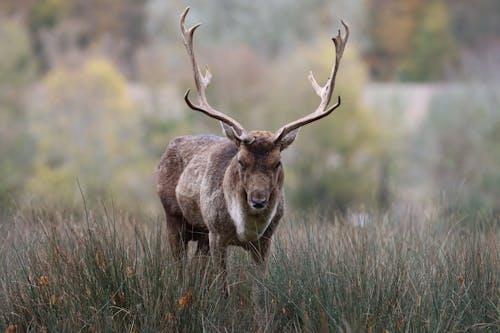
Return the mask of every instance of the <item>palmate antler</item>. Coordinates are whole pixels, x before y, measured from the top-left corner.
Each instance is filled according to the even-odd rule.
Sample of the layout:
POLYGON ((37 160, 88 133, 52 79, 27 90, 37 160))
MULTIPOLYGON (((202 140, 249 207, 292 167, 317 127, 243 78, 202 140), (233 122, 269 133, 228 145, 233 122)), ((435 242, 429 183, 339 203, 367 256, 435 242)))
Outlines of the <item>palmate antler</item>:
POLYGON ((198 104, 192 103, 189 98, 189 88, 186 92, 184 98, 189 107, 194 110, 199 111, 228 125, 234 133, 234 136, 243 142, 249 142, 253 141, 253 137, 249 136, 246 131, 240 123, 227 115, 211 107, 207 100, 205 91, 210 81, 212 76, 207 67, 204 75, 201 73, 196 60, 193 49, 193 37, 195 30, 202 24, 200 23, 195 25, 188 29, 185 28, 185 20, 190 8, 191 7, 187 7, 182 14, 180 20, 180 25, 183 41, 189 57, 191 61, 192 67, 196 88, 198 95, 198 104))
POLYGON ((315 79, 311 71, 308 76, 314 89, 317 94, 321 98, 321 102, 315 111, 312 113, 299 119, 287 124, 275 132, 273 140, 276 144, 278 142, 289 133, 307 124, 318 120, 328 115, 333 111, 340 106, 341 102, 340 96, 339 95, 337 103, 327 109, 327 107, 331 99, 334 90, 336 77, 342 55, 349 37, 349 27, 342 19, 342 24, 347 32, 343 39, 341 35, 340 28, 336 37, 332 38, 335 48, 336 55, 334 64, 329 78, 324 86, 320 86, 315 79))

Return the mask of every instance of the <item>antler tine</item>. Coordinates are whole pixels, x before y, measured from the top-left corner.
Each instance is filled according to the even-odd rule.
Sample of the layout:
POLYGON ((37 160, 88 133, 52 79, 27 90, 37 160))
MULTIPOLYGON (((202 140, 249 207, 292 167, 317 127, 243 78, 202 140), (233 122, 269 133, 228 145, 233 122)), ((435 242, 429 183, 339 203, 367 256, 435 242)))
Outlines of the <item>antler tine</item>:
POLYGON ((279 129, 274 135, 274 143, 278 142, 289 133, 307 124, 318 120, 328 115, 341 105, 340 95, 338 98, 337 103, 329 108, 327 108, 330 102, 334 89, 336 76, 345 47, 349 37, 350 32, 349 27, 345 21, 341 20, 341 22, 346 32, 345 37, 342 37, 340 29, 335 37, 332 38, 335 48, 335 61, 328 80, 323 87, 319 85, 313 75, 312 70, 309 74, 308 77, 315 92, 321 98, 321 102, 315 111, 297 120, 287 124, 279 129))
POLYGON ((236 137, 242 141, 248 142, 252 140, 252 139, 240 123, 227 115, 211 107, 206 98, 206 89, 210 82, 212 76, 207 66, 206 68, 205 75, 202 74, 197 63, 193 48, 193 39, 194 33, 201 23, 195 25, 188 29, 185 26, 185 20, 190 8, 191 7, 186 7, 180 18, 180 25, 183 42, 185 46, 191 62, 195 84, 198 96, 198 104, 192 103, 189 98, 189 88, 186 92, 184 98, 189 107, 194 110, 199 111, 228 125, 232 128, 236 137))

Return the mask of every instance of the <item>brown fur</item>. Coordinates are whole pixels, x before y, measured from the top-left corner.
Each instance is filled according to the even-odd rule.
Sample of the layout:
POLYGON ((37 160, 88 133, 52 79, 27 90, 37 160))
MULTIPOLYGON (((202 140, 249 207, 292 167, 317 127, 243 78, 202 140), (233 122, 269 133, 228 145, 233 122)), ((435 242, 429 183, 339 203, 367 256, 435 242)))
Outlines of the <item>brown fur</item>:
POLYGON ((226 248, 231 245, 240 246, 251 252, 254 260, 265 268, 272 236, 283 214, 284 208, 283 185, 284 175, 280 160, 281 145, 271 142, 272 133, 257 131, 248 133, 256 138, 252 143, 246 144, 220 137, 208 135, 178 137, 171 141, 162 157, 157 169, 157 190, 166 213, 168 241, 174 258, 180 259, 185 251, 189 241, 197 241, 197 252, 201 254, 211 253, 219 270, 225 271, 226 248), (230 210, 235 201, 240 205, 243 218, 250 223, 239 236, 237 232, 236 222, 231 215, 230 210), (257 210, 252 207, 254 198, 256 201, 266 199, 265 207, 257 210), (269 221, 267 226, 263 231, 254 225, 264 225, 269 221))

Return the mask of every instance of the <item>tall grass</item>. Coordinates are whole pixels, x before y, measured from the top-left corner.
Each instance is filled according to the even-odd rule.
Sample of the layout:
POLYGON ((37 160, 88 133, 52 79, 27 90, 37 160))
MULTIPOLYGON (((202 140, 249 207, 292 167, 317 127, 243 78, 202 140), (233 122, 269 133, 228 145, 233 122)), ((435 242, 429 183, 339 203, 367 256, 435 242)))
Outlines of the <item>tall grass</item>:
POLYGON ((230 295, 226 298, 207 276, 204 267, 187 262, 185 279, 181 280, 176 275, 175 264, 169 256, 162 218, 141 221, 121 211, 102 209, 79 214, 44 209, 9 215, 0 225, 0 332, 15 326, 17 331, 50 332, 199 332, 240 332, 261 329, 271 332, 324 332, 328 331, 379 332, 475 331, 500 332, 500 317, 499 218, 492 216, 477 216, 472 224, 466 224, 458 217, 433 219, 415 226, 410 219, 371 215, 371 222, 362 227, 354 227, 342 220, 334 224, 321 222, 315 218, 304 219, 292 218, 283 222, 278 231, 270 262, 268 274, 264 279, 253 273, 251 259, 241 250, 232 248, 229 266, 230 295), (264 291, 265 299, 259 310, 266 314, 257 325, 251 288, 255 284, 264 291))

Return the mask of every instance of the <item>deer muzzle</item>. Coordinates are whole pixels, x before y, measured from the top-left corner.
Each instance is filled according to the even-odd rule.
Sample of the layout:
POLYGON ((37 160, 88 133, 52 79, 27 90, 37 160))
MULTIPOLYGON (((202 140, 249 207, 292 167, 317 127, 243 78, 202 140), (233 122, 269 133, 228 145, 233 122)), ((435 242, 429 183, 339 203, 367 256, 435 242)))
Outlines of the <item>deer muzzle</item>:
POLYGON ((260 210, 260 209, 264 209, 267 205, 269 195, 268 191, 259 190, 255 190, 250 193, 250 203, 252 207, 252 208, 260 210))

